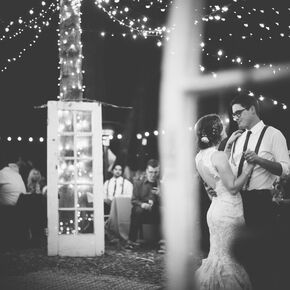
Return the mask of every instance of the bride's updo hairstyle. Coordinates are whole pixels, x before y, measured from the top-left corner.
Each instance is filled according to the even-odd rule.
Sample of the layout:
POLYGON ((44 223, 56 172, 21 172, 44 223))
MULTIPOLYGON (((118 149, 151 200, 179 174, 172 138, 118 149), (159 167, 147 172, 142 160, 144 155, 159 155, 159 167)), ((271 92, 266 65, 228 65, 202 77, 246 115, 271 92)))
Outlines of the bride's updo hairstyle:
POLYGON ((195 130, 197 135, 198 141, 198 146, 200 149, 204 149, 217 145, 221 140, 221 134, 223 130, 223 125, 219 116, 215 114, 210 114, 202 117, 198 120, 195 126, 195 130))

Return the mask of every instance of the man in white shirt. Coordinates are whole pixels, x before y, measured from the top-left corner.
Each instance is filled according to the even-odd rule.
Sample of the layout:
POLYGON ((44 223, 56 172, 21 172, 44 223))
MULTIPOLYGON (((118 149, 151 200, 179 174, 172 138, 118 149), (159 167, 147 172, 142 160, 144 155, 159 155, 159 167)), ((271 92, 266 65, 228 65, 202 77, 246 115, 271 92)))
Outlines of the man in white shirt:
POLYGON ((234 173, 238 176, 242 173, 244 162, 255 164, 251 177, 241 192, 243 202, 245 221, 248 229, 255 234, 256 238, 246 249, 244 254, 249 257, 248 266, 248 271, 252 280, 255 289, 281 289, 277 286, 283 279, 282 262, 276 260, 279 255, 277 251, 280 246, 281 249, 281 242, 284 238, 280 239, 276 233, 277 229, 275 209, 275 205, 272 201, 272 194, 273 184, 277 176, 281 176, 289 174, 289 158, 286 140, 282 133, 277 129, 271 126, 265 126, 259 115, 259 103, 254 97, 246 95, 239 95, 231 103, 233 120, 237 122, 239 130, 233 133, 226 144, 225 150, 228 154, 234 173), (273 240, 269 241, 272 236, 273 240), (250 247, 254 245, 254 249, 250 247))
POLYGON ((7 167, 5 167, 1 170, 0 171, 0 205, 10 205, 14 206, 17 202, 20 194, 22 193, 26 193, 26 190, 25 185, 20 174, 19 173, 19 169, 17 165, 13 163, 9 163, 7 167))
POLYGON ((265 125, 259 117, 259 105, 257 100, 251 96, 238 96, 231 102, 233 119, 238 123, 239 130, 233 133, 227 143, 225 150, 229 152, 230 162, 237 176, 241 173, 244 162, 255 163, 252 175, 242 193, 246 223, 249 226, 268 226, 273 218, 273 206, 271 192, 273 188, 273 184, 277 176, 286 175, 289 173, 289 158, 286 140, 282 133, 274 127, 270 126, 265 127, 265 125), (263 135, 261 132, 265 130, 263 135))
POLYGON ((105 215, 106 215, 110 213, 110 209, 113 198, 117 196, 127 196, 131 197, 132 195, 133 190, 133 186, 131 182, 122 176, 123 172, 123 167, 119 164, 115 164, 112 169, 113 177, 105 182, 104 185, 104 199, 105 215))

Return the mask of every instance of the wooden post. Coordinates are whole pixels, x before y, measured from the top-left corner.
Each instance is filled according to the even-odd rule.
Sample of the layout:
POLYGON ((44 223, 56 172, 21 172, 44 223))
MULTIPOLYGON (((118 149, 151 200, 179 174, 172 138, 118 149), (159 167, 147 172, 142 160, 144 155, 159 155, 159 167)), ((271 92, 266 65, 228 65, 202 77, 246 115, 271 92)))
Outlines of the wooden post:
POLYGON ((168 282, 168 289, 176 290, 194 289, 193 270, 193 260, 197 252, 199 236, 199 228, 197 224, 199 213, 197 188, 194 184, 194 149, 193 134, 190 130, 195 120, 195 105, 192 97, 184 91, 183 80, 188 74, 196 78, 199 74, 200 54, 200 23, 198 27, 192 27, 192 11, 199 11, 200 1, 183 0, 176 2, 178 9, 171 9, 168 27, 174 27, 169 41, 166 45, 163 57, 159 130, 166 131, 161 136, 160 148, 161 166, 164 177, 162 188, 164 207, 163 217, 164 231, 168 252, 166 258, 168 282))

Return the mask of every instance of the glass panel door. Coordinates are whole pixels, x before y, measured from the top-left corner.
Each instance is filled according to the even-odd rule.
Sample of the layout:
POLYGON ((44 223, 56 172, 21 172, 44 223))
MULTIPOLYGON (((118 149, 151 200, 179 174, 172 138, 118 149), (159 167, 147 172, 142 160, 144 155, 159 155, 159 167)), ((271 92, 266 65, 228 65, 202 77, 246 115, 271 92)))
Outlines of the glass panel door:
POLYGON ((71 111, 63 110, 58 110, 58 118, 59 126, 58 134, 59 154, 58 158, 59 162, 58 171, 58 200, 59 198, 58 209, 59 214, 58 233, 61 235, 83 234, 94 233, 93 186, 92 133, 92 113, 89 111, 81 111, 75 110, 71 111))

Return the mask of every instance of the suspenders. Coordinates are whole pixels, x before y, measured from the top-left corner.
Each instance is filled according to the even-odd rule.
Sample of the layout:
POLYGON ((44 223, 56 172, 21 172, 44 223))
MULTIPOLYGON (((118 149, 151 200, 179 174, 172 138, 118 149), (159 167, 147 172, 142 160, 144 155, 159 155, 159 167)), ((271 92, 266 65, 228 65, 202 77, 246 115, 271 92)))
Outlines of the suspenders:
MULTIPOLYGON (((254 151, 257 155, 258 154, 261 144, 263 138, 266 130, 268 128, 267 124, 266 127, 265 125, 261 132, 254 151)), ((252 173, 248 179, 246 186, 246 191, 249 186, 252 175, 252 173)))
POLYGON ((123 194, 124 188, 125 178, 123 176, 123 181, 122 185, 121 196, 123 194))

